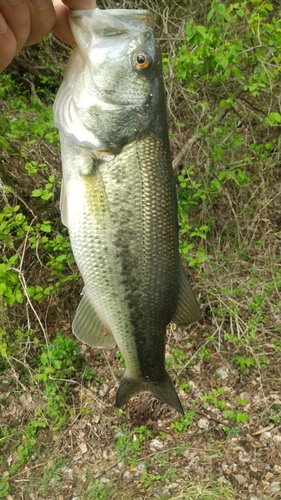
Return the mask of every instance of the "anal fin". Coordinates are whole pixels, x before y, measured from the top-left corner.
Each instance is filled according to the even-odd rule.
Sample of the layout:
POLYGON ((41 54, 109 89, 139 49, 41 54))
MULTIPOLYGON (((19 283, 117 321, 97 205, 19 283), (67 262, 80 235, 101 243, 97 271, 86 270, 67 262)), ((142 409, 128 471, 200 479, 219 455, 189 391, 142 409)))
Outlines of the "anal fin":
POLYGON ((180 277, 179 292, 178 301, 176 311, 172 319, 172 322, 178 324, 189 324, 200 319, 200 310, 193 291, 184 273, 182 266, 181 267, 180 277))
POLYGON ((86 344, 97 348, 106 349, 111 349, 115 347, 116 343, 112 334, 112 333, 107 330, 98 316, 86 292, 85 292, 79 304, 73 321, 72 328, 74 334, 78 339, 86 344))

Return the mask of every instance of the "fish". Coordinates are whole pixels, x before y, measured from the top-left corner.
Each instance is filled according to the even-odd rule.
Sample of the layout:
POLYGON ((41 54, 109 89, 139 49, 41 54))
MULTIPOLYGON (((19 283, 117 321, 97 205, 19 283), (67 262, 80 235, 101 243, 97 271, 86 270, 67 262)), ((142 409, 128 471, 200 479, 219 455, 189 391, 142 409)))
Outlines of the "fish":
POLYGON ((179 254, 176 187, 170 151, 160 48, 154 36, 154 17, 149 11, 122 9, 102 10, 97 8, 91 11, 70 11, 70 23, 77 45, 68 62, 64 78, 54 103, 54 120, 60 134, 62 163, 61 217, 69 232, 73 254, 84 282, 83 294, 72 324, 73 333, 82 342, 101 349, 111 349, 117 345, 123 356, 126 367, 116 394, 116 407, 123 408, 131 397, 142 391, 148 391, 155 397, 171 406, 183 415, 184 411, 172 381, 165 367, 166 331, 168 323, 189 324, 199 319, 200 310, 192 289, 184 273, 179 254))

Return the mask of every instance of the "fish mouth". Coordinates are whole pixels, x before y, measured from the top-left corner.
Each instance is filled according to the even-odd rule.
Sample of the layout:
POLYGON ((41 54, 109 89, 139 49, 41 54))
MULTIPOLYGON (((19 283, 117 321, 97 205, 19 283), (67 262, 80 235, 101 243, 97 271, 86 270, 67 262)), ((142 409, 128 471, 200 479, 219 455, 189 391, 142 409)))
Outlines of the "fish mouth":
POLYGON ((128 24, 131 29, 135 28, 142 29, 143 26, 145 29, 149 28, 153 29, 155 25, 155 22, 153 14, 147 10, 141 9, 110 9, 102 10, 97 8, 92 10, 70 10, 69 12, 70 18, 74 20, 86 16, 91 19, 94 11, 98 16, 99 19, 92 20, 92 29, 98 34, 102 36, 112 36, 111 33, 116 34, 116 30, 122 31, 123 33, 128 31, 128 24), (114 25, 112 25, 112 21, 114 21, 114 25))

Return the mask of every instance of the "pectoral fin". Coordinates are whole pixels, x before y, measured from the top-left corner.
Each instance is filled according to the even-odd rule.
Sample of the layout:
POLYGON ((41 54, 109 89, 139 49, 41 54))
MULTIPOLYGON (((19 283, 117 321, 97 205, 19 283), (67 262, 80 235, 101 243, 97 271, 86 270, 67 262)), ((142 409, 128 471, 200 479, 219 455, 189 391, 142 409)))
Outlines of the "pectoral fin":
POLYGON ((66 192, 63 180, 62 182, 61 187, 60 199, 60 203, 61 219, 63 224, 67 227, 68 227, 68 222, 67 205, 67 201, 66 192))
POLYGON ((182 266, 181 269, 179 289, 179 294, 177 306, 176 311, 172 319, 172 322, 178 324, 189 324, 196 321, 200 318, 200 310, 198 305, 193 291, 190 285, 188 280, 185 275, 182 266))
POLYGON ((97 315, 91 302, 86 292, 85 292, 78 306, 72 325, 73 332, 77 338, 86 344, 95 347, 103 349, 111 349, 115 347, 116 343, 112 334, 112 333, 107 330, 97 315))

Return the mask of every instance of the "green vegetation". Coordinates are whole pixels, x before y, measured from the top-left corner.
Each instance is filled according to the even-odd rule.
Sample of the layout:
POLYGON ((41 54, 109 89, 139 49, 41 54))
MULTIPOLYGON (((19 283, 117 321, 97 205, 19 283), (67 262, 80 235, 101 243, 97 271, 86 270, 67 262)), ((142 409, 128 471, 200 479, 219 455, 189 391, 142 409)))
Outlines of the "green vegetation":
MULTIPOLYGON (((59 208, 61 173, 58 133, 53 124, 51 108, 70 50, 51 36, 36 46, 24 49, 0 79, 0 412, 0 498, 75 499, 79 500, 171 498, 175 500, 249 499, 249 494, 262 500, 280 499, 279 428, 281 420, 280 355, 281 351, 280 176, 281 11, 279 3, 272 0, 185 2, 129 1, 124 8, 148 8, 156 13, 158 37, 164 52, 163 65, 167 91, 168 122, 178 190, 180 251, 184 266, 202 306, 202 320, 188 328, 173 324, 168 327, 166 366, 177 386, 185 411, 183 418, 143 394, 129 403, 125 412, 114 408, 114 394, 124 366, 123 356, 117 351, 101 352, 79 344, 71 334, 71 323, 83 286, 72 254, 67 229, 61 224, 59 208)), ((107 8, 120 8, 110 0, 101 3, 107 8)))

